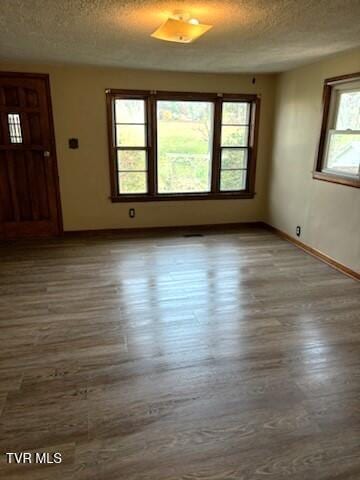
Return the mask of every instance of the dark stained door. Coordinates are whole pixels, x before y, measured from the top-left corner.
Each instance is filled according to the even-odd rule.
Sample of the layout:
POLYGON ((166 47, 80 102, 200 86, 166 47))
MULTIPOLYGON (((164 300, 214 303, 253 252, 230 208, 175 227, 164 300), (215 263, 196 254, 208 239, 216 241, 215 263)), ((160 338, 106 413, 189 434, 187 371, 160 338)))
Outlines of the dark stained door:
POLYGON ((0 237, 7 238, 29 236, 46 236, 57 235, 62 232, 62 226, 57 167, 50 97, 49 80, 47 75, 20 74, 0 72, 0 237))

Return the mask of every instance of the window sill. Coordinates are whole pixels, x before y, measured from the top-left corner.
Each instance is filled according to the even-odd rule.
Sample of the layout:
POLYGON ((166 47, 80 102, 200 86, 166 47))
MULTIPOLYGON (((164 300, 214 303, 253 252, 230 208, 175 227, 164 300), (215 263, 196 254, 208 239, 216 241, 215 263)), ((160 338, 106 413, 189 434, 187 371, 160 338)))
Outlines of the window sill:
POLYGON ((360 180, 349 178, 351 177, 342 176, 326 172, 322 172, 317 171, 313 172, 313 174, 314 179, 348 186, 358 188, 360 187, 360 180))
POLYGON ((111 196, 110 198, 113 203, 132 202, 146 202, 169 201, 177 201, 200 200, 218 200, 241 199, 253 199, 256 193, 244 192, 231 193, 224 193, 188 194, 179 194, 145 195, 123 195, 111 196))

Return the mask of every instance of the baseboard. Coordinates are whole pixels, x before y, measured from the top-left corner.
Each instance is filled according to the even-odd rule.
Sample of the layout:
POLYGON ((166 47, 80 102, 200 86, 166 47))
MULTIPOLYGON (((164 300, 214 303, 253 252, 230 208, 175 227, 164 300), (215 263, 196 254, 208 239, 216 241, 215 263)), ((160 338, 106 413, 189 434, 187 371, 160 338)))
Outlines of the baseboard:
POLYGON ((207 224, 193 225, 171 226, 148 227, 144 227, 105 229, 67 231, 63 232, 66 237, 73 236, 101 236, 111 234, 109 235, 140 236, 146 236, 166 234, 175 234, 181 232, 190 232, 192 233, 205 231, 210 232, 216 232, 257 228, 263 228, 263 222, 244 222, 242 223, 207 224))
POLYGON ((268 230, 274 233, 285 240, 286 240, 293 244, 307 253, 320 260, 339 271, 352 278, 353 279, 360 281, 360 273, 357 272, 338 262, 332 258, 318 250, 302 242, 282 231, 266 223, 263 223, 262 226, 268 230))

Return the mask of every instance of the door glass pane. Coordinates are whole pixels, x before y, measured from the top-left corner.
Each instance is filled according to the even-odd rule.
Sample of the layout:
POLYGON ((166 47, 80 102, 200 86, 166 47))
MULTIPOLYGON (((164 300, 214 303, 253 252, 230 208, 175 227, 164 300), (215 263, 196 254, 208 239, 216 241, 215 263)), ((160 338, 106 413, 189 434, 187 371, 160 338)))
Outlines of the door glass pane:
POLYGON ((360 167, 360 134, 337 133, 336 131, 329 131, 329 140, 326 165, 325 169, 353 176, 358 176, 360 167))
POLYGON ((336 130, 345 130, 349 129, 354 130, 360 130, 360 91, 356 91, 352 92, 344 92, 340 94, 338 111, 336 123, 336 130))
POLYGON ((222 150, 221 169, 247 169, 247 149, 229 149, 223 148, 222 150))
POLYGON ((220 187, 221 191, 234 191, 245 190, 246 186, 246 180, 247 170, 223 170, 221 172, 220 187))
POLYGON ((145 125, 134 125, 122 124, 120 125, 116 125, 116 134, 117 146, 136 147, 145 147, 146 145, 145 129, 145 125))
POLYGON ((222 124, 244 125, 249 123, 249 116, 250 112, 249 103, 241 102, 223 102, 222 111, 222 124))
POLYGON ((136 99, 115 99, 115 113, 116 123, 130 123, 145 124, 145 101, 136 99))
POLYGON ((248 146, 248 127, 244 126, 222 126, 221 142, 221 146, 248 146))
POLYGON ((147 193, 147 172, 118 172, 119 194, 124 194, 147 193))
POLYGON ((158 193, 176 193, 209 192, 211 184, 211 168, 213 133, 212 129, 213 123, 213 103, 196 101, 157 101, 158 157, 158 193))
POLYGON ((134 170, 138 170, 143 171, 147 170, 146 159, 146 151, 130 150, 118 150, 117 152, 118 166, 118 170, 129 171, 134 170))
POLYGON ((10 141, 12 143, 21 143, 23 142, 22 135, 20 116, 19 114, 8 114, 8 122, 10 141))

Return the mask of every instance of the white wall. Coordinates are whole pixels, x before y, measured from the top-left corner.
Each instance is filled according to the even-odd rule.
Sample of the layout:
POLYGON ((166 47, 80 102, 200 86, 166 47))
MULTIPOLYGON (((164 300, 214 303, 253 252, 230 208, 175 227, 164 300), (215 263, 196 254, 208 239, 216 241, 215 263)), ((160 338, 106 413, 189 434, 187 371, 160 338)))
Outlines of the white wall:
POLYGON ((360 190, 355 188, 312 179, 312 174, 319 135, 322 112, 322 93, 324 79, 331 77, 360 71, 360 48, 320 62, 281 74, 278 79, 275 112, 275 125, 272 160, 269 173, 267 220, 270 224, 294 237, 297 224, 303 228, 300 240, 354 270, 360 271, 360 190))

